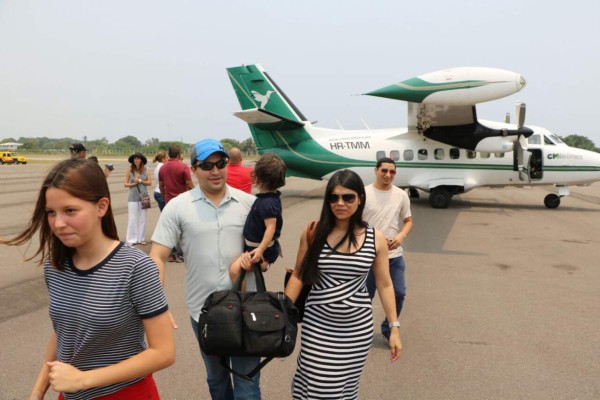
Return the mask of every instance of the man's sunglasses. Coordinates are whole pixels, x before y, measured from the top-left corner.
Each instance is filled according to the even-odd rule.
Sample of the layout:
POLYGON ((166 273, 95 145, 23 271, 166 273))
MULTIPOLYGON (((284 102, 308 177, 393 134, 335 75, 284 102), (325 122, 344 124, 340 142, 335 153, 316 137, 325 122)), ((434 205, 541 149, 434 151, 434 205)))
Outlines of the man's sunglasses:
POLYGON ((342 195, 330 193, 332 194, 329 194, 328 199, 329 203, 334 204, 338 203, 340 199, 340 198, 344 201, 342 202, 349 204, 353 203, 356 199, 356 194, 351 193, 341 194, 342 195))
POLYGON ((222 159, 216 162, 209 162, 205 161, 201 163, 196 163, 196 167, 197 167, 204 171, 212 171, 212 170, 215 166, 219 169, 223 169, 228 163, 228 160, 224 159, 222 159))
POLYGON ((379 170, 384 174, 384 175, 388 173, 389 171, 390 175, 394 175, 396 174, 396 170, 394 169, 389 169, 383 168, 379 170))

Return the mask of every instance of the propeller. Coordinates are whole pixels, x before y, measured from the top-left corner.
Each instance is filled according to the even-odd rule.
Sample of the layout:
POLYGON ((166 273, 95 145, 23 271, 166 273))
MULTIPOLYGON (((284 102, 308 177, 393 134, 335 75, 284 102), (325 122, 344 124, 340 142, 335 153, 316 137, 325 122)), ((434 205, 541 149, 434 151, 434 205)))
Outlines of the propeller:
MULTIPOLYGON (((523 128, 525 120, 526 110, 526 104, 522 102, 516 102, 516 111, 517 127, 519 132, 523 128)), ((520 133, 518 135, 518 141, 520 146, 523 150, 527 150, 528 144, 527 138, 524 134, 520 133)))

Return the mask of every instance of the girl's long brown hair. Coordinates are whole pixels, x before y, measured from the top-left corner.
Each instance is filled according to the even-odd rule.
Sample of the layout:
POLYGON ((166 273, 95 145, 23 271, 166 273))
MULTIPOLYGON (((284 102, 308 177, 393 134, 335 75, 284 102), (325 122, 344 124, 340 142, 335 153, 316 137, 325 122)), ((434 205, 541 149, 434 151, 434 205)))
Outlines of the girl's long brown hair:
POLYGON ((101 224, 103 233, 108 237, 119 241, 118 234, 110 201, 110 194, 106 178, 101 167, 92 161, 78 158, 74 158, 60 162, 51 169, 42 184, 34 211, 26 229, 16 236, 10 239, 0 239, 0 243, 15 246, 22 245, 31 240, 35 233, 39 231, 39 247, 33 255, 24 259, 28 261, 40 256, 36 262, 42 264, 47 257, 53 267, 62 270, 64 261, 74 255, 75 249, 66 246, 52 233, 46 213, 46 192, 48 188, 55 188, 60 189, 75 197, 95 204, 102 198, 109 198, 109 204, 106 214, 102 217, 101 224))

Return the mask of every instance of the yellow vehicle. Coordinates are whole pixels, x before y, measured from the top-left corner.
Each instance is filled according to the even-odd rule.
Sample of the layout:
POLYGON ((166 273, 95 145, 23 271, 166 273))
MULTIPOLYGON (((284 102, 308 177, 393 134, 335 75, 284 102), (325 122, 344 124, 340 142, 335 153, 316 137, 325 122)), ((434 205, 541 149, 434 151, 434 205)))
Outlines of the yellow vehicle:
POLYGON ((3 151, 1 152, 0 153, 0 164, 27 164, 27 158, 23 156, 20 156, 13 152, 7 151, 3 151))

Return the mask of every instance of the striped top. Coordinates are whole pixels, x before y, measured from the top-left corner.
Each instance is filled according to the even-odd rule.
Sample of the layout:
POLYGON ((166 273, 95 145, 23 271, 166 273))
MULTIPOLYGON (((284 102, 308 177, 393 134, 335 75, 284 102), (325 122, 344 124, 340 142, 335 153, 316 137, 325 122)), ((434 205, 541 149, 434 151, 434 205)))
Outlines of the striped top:
MULTIPOLYGON (((74 366, 81 370, 90 370, 118 363, 144 351, 147 347, 144 338, 145 332, 142 320, 153 317, 167 311, 168 307, 159 278, 158 269, 150 258, 142 251, 125 245, 121 242, 106 258, 97 265, 87 270, 78 270, 70 259, 65 262, 63 272, 53 268, 47 260, 44 266, 44 274, 49 293, 49 312, 57 338, 57 360, 74 366)), ((64 393, 66 400, 88 399, 112 393, 139 381, 144 378, 139 378, 134 380, 72 393, 64 393)))

